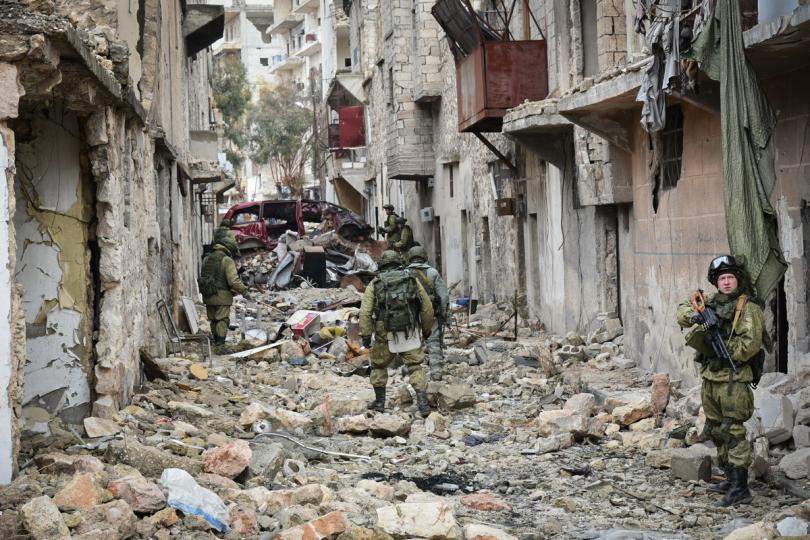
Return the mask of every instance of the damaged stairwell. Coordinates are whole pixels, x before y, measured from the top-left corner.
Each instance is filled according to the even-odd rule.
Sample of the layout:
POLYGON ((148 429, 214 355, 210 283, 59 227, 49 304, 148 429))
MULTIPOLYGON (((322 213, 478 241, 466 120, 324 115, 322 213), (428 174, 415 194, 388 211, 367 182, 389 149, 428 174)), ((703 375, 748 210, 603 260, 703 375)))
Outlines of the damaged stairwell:
POLYGON ((91 410, 90 388, 92 335, 90 256, 87 241, 92 209, 89 202, 91 198, 87 175, 80 162, 81 145, 79 123, 74 115, 51 111, 48 116, 38 113, 33 116, 26 133, 18 130, 17 176, 15 185, 16 209, 14 220, 18 244, 15 280, 24 287, 23 304, 26 326, 26 363, 24 367, 25 389, 23 401, 26 424, 35 431, 47 431, 47 421, 55 414, 70 423, 80 422, 91 410))

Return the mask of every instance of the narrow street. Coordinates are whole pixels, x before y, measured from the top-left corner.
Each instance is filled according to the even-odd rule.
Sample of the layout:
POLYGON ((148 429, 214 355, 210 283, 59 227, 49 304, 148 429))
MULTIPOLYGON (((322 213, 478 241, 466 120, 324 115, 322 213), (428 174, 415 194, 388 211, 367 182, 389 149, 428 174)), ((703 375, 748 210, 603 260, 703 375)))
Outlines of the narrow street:
POLYGON ((0 540, 766 540, 810 538, 810 0, 0 0, 0 540))
MULTIPOLYGON (((428 386, 433 411, 426 420, 418 417, 401 370, 392 368, 387 412, 367 412, 373 393, 363 370, 368 358, 364 350, 340 337, 318 351, 289 333, 273 347, 262 346, 204 361, 199 347, 189 346, 179 355, 146 363, 147 379, 126 407, 107 419, 89 418, 84 423, 90 442, 66 427, 24 441, 22 474, 0 493, 6 531, 23 523, 36 538, 56 538, 69 527, 75 538, 211 538, 220 521, 225 538, 303 538, 376 539, 408 537, 460 539, 559 538, 649 539, 720 538, 745 524, 758 523, 763 530, 805 524, 810 516, 810 506, 800 495, 810 488, 808 480, 792 481, 776 464, 783 450, 758 454, 753 466, 762 479, 753 482, 754 503, 729 510, 711 506, 719 498, 706 492, 712 449, 696 441, 700 403, 697 391, 637 367, 623 355, 621 327, 603 329, 590 336, 555 336, 530 330, 521 319, 517 338, 476 337, 496 329, 512 314, 508 305, 481 305, 476 314, 447 334, 445 378, 428 386), (186 470, 191 492, 167 480, 166 470, 186 470)), ((237 302, 236 312, 258 305, 265 324, 311 304, 354 305, 360 297, 352 289, 302 289, 260 294, 252 303, 237 302)), ((760 390, 806 400, 807 390, 787 376, 775 376, 760 390)), ((728 538, 762 538, 767 534, 750 532, 728 538)))

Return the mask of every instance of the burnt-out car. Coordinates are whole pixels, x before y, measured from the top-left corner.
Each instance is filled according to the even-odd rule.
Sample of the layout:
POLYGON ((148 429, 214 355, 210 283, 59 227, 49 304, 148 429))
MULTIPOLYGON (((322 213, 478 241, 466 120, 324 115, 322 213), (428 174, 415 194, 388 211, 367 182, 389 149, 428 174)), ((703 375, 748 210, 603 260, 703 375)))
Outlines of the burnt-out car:
POLYGON ((254 248, 265 247, 269 249, 275 248, 278 238, 287 231, 294 231, 303 237, 306 231, 305 223, 321 223, 328 220, 340 236, 351 241, 359 241, 371 237, 374 229, 358 215, 344 207, 323 201, 302 199, 298 200, 269 200, 245 202, 232 206, 223 217, 232 221, 231 230, 241 248, 254 248))

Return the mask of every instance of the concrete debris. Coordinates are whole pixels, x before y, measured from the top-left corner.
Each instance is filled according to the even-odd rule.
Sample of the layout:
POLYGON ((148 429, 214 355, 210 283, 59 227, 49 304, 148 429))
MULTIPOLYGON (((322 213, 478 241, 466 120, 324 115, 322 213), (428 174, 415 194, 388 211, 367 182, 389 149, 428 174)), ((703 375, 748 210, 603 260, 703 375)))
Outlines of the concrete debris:
POLYGON ((755 394, 755 408, 761 431, 761 435, 768 437, 771 443, 776 444, 784 442, 791 438, 793 425, 793 407, 789 397, 773 393, 764 388, 758 388, 755 394))
POLYGON ((784 456, 779 462, 779 467, 786 476, 791 479, 800 479, 808 477, 810 470, 810 448, 801 448, 784 456))
MULTIPOLYGON (((29 465, 7 489, 0 488, 0 519, 35 538, 99 537, 198 538, 215 536, 286 539, 387 540, 410 538, 508 540, 533 536, 613 538, 630 523, 653 538, 713 537, 728 524, 727 515, 715 512, 695 484, 710 480, 716 450, 698 442, 702 416, 699 387, 682 388, 665 374, 619 369, 623 355, 622 336, 601 343, 602 332, 618 330, 608 317, 589 335, 550 336, 522 329, 516 342, 447 331, 445 338, 457 360, 444 362, 442 380, 429 382, 427 393, 432 412, 424 419, 415 412, 414 393, 402 369, 390 369, 385 413, 370 412, 366 405, 375 396, 367 378, 368 353, 356 340, 348 323, 356 315, 358 296, 352 290, 300 288, 259 294, 253 305, 236 298, 234 321, 245 315, 276 323, 301 310, 318 311, 321 327, 308 339, 265 327, 275 353, 219 356, 204 365, 191 347, 173 358, 151 358, 166 376, 149 379, 125 406, 104 399, 85 422, 86 440, 81 430, 51 421, 48 435, 35 435, 26 451, 29 465), (288 359, 301 356, 306 362, 295 366, 288 359)), ((783 475, 791 482, 806 482, 809 421, 799 423, 806 405, 802 387, 775 377, 772 386, 762 388, 751 476, 771 482, 783 475), (787 415, 770 415, 766 399, 785 408, 784 397, 796 411, 787 441, 773 442, 777 426, 787 427, 787 415)), ((788 516, 806 520, 809 514, 790 509, 791 496, 757 481, 748 514, 774 530, 788 516)), ((470 329, 495 328, 508 317, 509 306, 480 306, 470 329)))
POLYGON ((25 528, 35 540, 69 539, 71 536, 70 532, 59 510, 52 500, 47 496, 41 496, 32 499, 20 508, 23 524, 25 528))
POLYGON ((440 501, 403 503, 376 509, 377 517, 377 526, 387 533, 395 538, 424 538, 438 540, 454 540, 462 538, 462 532, 457 523, 453 509, 447 502, 440 501))

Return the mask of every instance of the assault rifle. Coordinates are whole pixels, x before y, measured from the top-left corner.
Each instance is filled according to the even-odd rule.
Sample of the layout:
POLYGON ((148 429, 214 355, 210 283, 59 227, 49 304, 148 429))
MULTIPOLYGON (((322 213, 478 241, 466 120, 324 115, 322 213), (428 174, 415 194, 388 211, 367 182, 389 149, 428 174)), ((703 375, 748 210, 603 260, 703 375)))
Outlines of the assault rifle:
POLYGON ((727 362, 731 367, 736 375, 739 369, 733 360, 724 340, 719 319, 713 309, 705 305, 705 301, 702 290, 697 290, 692 296, 690 300, 693 308, 696 312, 691 321, 702 326, 708 338, 708 343, 717 357, 727 362))

